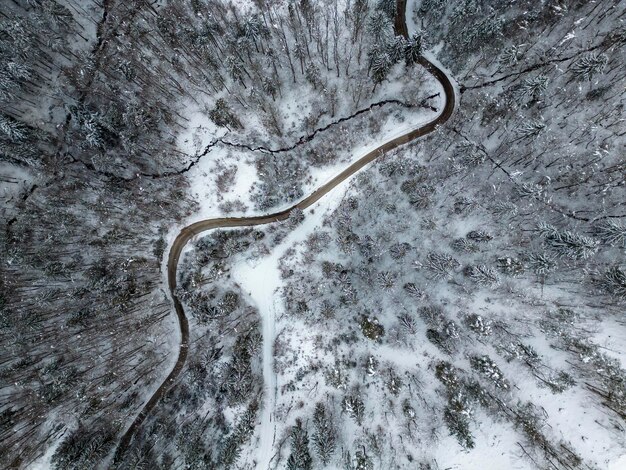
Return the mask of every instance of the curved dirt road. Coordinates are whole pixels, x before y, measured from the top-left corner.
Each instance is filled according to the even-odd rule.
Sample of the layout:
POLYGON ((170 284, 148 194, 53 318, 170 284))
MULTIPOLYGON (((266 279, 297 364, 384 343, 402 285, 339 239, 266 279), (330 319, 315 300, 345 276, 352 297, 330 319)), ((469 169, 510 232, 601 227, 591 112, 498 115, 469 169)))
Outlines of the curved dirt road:
MULTIPOLYGON (((376 159, 396 148, 432 132, 449 119, 455 109, 455 94, 453 86, 447 75, 434 64, 422 57, 417 62, 429 71, 442 85, 445 96, 445 104, 440 114, 432 121, 418 128, 385 143, 362 157, 304 199, 289 208, 272 214, 250 217, 232 217, 203 220, 183 228, 174 241, 169 252, 167 272, 170 294, 173 300, 181 332, 181 341, 178 358, 174 367, 162 384, 157 389, 122 437, 115 455, 117 461, 128 447, 135 433, 147 416, 177 379, 186 361, 188 352, 189 330, 188 320, 181 304, 175 293, 177 280, 177 267, 182 250, 192 237, 206 231, 219 228, 244 227, 262 225, 286 220, 293 209, 304 210, 312 205, 334 188, 376 159)), ((408 33, 405 18, 405 8, 399 8, 394 27, 397 34, 408 38, 408 33)), ((398 0, 399 5, 406 5, 406 0, 398 0)))

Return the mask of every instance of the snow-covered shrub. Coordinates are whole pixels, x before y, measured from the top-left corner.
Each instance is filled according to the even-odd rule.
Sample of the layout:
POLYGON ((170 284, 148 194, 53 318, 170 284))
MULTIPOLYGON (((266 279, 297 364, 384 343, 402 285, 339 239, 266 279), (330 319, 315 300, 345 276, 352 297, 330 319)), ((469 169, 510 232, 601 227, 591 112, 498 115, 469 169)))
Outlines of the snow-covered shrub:
POLYGON ((455 258, 445 253, 430 252, 427 256, 425 267, 429 270, 431 279, 448 279, 452 277, 453 270, 461 265, 455 258))
POLYGON ((408 252, 413 248, 409 243, 403 242, 402 243, 398 242, 398 243, 393 244, 390 248, 389 252, 391 257, 395 260, 399 260, 404 258, 408 252))
POLYGON ((626 300, 626 271, 620 268, 621 267, 616 265, 601 273, 595 273, 593 276, 593 281, 603 290, 620 300, 626 300))
POLYGON ((475 230, 471 231, 466 234, 466 238, 473 241, 478 242, 484 243, 493 240, 493 236, 489 233, 485 231, 481 230, 475 230))
POLYGON ((262 210, 267 210, 277 205, 295 201, 303 195, 301 184, 304 178, 304 169, 300 159, 294 158, 284 158, 272 155, 257 161, 257 171, 259 178, 259 182, 254 185, 252 199, 257 207, 262 210))
POLYGON ((557 266, 556 260, 552 256, 547 253, 543 252, 541 253, 529 253, 527 261, 528 267, 538 275, 545 275, 552 272, 556 270, 557 266))
POLYGON ((598 248, 598 241, 586 236, 577 234, 568 230, 559 230, 555 227, 544 222, 538 224, 537 230, 544 239, 547 245, 554 250, 558 257, 566 257, 577 260, 583 260, 589 258, 597 252, 598 248))
POLYGON ((517 215, 518 210, 516 205, 514 203, 506 201, 498 201, 490 208, 494 215, 503 216, 513 216, 517 215))
POLYGON ((513 94, 516 102, 521 105, 534 101, 538 101, 547 89, 548 79, 545 75, 541 74, 534 77, 524 79, 520 85, 514 89, 513 94))
POLYGON ((417 331, 417 323, 414 317, 408 313, 402 313, 398 318, 401 328, 405 331, 410 334, 415 334, 417 331))
POLYGON ((304 221, 305 217, 304 213, 301 209, 296 207, 296 208, 292 209, 289 215, 287 220, 287 224, 290 229, 294 228, 304 221))
POLYGON ((378 274, 377 279, 379 285, 383 290, 387 291, 392 290, 394 286, 397 278, 397 274, 393 272, 387 271, 383 271, 378 274))
POLYGON ((591 52, 585 55, 580 58, 573 63, 570 69, 575 76, 580 80, 585 81, 591 81, 595 75, 602 73, 608 63, 608 56, 605 54, 599 54, 591 52))
POLYGON ((342 408, 344 412, 354 419, 359 426, 363 424, 363 420, 365 415, 365 405, 358 391, 353 393, 345 396, 342 401, 342 408))
POLYGON ((498 270, 503 274, 511 276, 518 276, 524 273, 525 270, 523 262, 516 258, 508 257, 501 257, 496 259, 498 270))
POLYGON ((537 119, 525 119, 515 128, 515 132, 519 138, 524 139, 533 139, 539 135, 546 127, 546 125, 543 120, 537 119))
POLYGON ((464 269, 464 273, 471 279, 475 282, 480 285, 487 286, 493 286, 499 284, 500 280, 499 276, 494 268, 483 265, 477 265, 473 266, 468 266, 464 269))
POLYGON ((593 230, 596 235, 605 243, 610 245, 617 246, 626 247, 626 225, 621 222, 609 219, 605 219, 596 225, 593 230))
POLYGON ((327 408, 322 402, 316 404, 313 417, 314 432, 312 440, 314 448, 319 458, 324 465, 328 465, 337 445, 337 433, 335 424, 332 416, 327 408))
POLYGON ((305 242, 307 249, 310 254, 318 254, 330 246, 331 240, 330 234, 326 231, 316 230, 308 236, 305 242))
POLYGON ((444 420, 451 434, 456 437, 459 443, 468 450, 474 448, 474 440, 469 427, 471 418, 474 413, 467 395, 461 390, 455 392, 457 393, 450 394, 448 402, 444 412, 444 420))
POLYGON ((476 314, 470 314, 465 317, 464 322, 471 330, 478 334, 486 336, 491 335, 492 331, 491 322, 486 322, 480 315, 476 314))
POLYGON ((550 376, 540 382, 540 386, 542 384, 548 387, 554 393, 561 393, 572 387, 575 383, 573 377, 569 374, 563 371, 559 371, 558 373, 551 373, 550 376))
POLYGON ((331 386, 338 389, 345 389, 347 385, 349 377, 347 372, 344 366, 340 361, 336 361, 333 367, 327 369, 325 375, 326 383, 331 386))
POLYGON ((498 58, 499 64, 503 66, 511 66, 517 64, 523 57, 524 53, 522 45, 511 45, 503 50, 498 58))
POLYGON ((235 182, 237 170, 237 166, 235 165, 224 166, 220 165, 217 172, 216 177, 216 182, 218 190, 222 193, 226 193, 230 191, 233 186, 235 182))
POLYGON ((237 199, 235 200, 227 200, 219 204, 219 210, 226 214, 230 214, 234 212, 239 212, 243 213, 249 208, 241 201, 237 199))
POLYGON ((385 329, 379 322, 376 318, 371 318, 367 316, 362 316, 360 322, 360 327, 363 335, 372 340, 376 341, 380 341, 382 337, 385 333, 385 329))
POLYGON ((423 299, 425 296, 425 292, 416 285, 415 283, 410 282, 405 284, 404 283, 403 289, 413 298, 419 300, 423 299))
POLYGON ((508 390, 510 386, 508 382, 504 377, 502 372, 494 361, 487 355, 481 356, 471 356, 469 360, 472 368, 490 380, 496 388, 508 390))
POLYGON ((406 194, 411 205, 418 209, 425 209, 431 206, 431 198, 435 190, 435 188, 429 185, 421 184, 421 178, 412 178, 414 179, 409 179, 402 183, 401 187, 401 191, 406 194))
POLYGON ((466 214, 471 212, 478 207, 478 203, 474 199, 462 196, 455 200, 453 208, 455 214, 466 214))
POLYGON ((391 368, 388 372, 388 377, 386 383, 387 388, 392 395, 397 396, 399 394, 403 384, 401 379, 391 368))

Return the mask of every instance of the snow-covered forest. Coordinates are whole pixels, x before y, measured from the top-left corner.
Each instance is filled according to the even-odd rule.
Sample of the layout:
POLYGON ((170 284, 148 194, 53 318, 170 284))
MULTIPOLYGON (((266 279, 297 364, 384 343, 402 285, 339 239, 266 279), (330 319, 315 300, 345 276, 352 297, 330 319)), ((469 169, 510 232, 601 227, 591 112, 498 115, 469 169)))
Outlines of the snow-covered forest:
POLYGON ((4 0, 0 6, 0 380, 0 468, 10 468, 449 469, 626 469, 626 91, 626 3, 622 1, 520 0, 4 0), (403 146, 384 146, 423 128, 429 132, 403 146), (455 88, 450 91, 433 70, 440 70, 455 88), (320 190, 324 197, 291 209, 320 190), (364 154, 372 164, 356 167, 364 154))

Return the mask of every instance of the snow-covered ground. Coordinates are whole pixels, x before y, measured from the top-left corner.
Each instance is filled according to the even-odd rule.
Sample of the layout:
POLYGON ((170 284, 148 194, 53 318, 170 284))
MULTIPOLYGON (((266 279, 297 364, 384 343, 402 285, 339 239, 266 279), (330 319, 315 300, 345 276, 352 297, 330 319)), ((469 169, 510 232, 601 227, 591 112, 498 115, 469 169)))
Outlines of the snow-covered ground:
MULTIPOLYGON (((219 204, 225 200, 238 201, 247 208, 243 211, 236 211, 227 215, 232 216, 250 216, 261 215, 267 212, 256 210, 251 199, 251 188, 258 179, 256 164, 259 155, 217 143, 187 174, 190 182, 190 192, 198 203, 198 210, 190 217, 171 227, 165 238, 170 247, 182 228, 195 222, 226 215, 219 209, 219 204), (222 194, 217 188, 215 178, 222 165, 235 165, 235 181, 226 194, 222 194)), ((401 121, 393 117, 383 122, 379 133, 375 135, 365 134, 356 147, 337 149, 336 164, 309 168, 309 175, 302 183, 303 193, 307 195, 330 180, 353 162, 385 142, 404 134, 432 120, 437 114, 428 109, 419 108, 409 111, 400 111, 401 121)), ((228 134, 211 123, 203 112, 192 113, 189 128, 193 130, 192 134, 181 138, 181 149, 190 154, 200 154, 206 146, 223 137, 228 138, 228 134)), ((440 94, 430 103, 439 110, 441 110, 443 91, 440 84, 431 77, 430 81, 424 83, 424 95, 440 94)), ((271 212, 277 212, 293 205, 292 201, 273 208, 271 212)), ((298 158, 296 151, 284 153, 280 158, 298 158)), ((167 255, 162 263, 162 271, 166 277, 167 255)), ((315 139, 323 140, 325 134, 321 133, 315 139)))
POLYGON ((0 166, 0 199, 3 203, 3 211, 8 207, 13 206, 12 201, 31 186, 33 182, 33 175, 25 169, 17 166, 4 164, 0 166))
MULTIPOLYGON (((221 215, 217 205, 223 199, 237 199, 250 208, 244 212, 232 215, 260 215, 260 211, 254 209, 250 197, 250 189, 257 180, 256 159, 263 156, 262 152, 254 153, 218 144, 188 172, 192 194, 196 197, 200 207, 193 220, 202 220, 221 215), (226 194, 219 194, 215 187, 216 168, 219 164, 236 166, 236 181, 226 194)), ((364 133, 356 147, 336 149, 336 163, 320 167, 313 167, 307 170, 310 176, 302 182, 304 193, 308 194, 329 180, 352 162, 383 143, 418 127, 434 118, 435 113, 427 109, 420 108, 412 111, 402 110, 398 114, 403 120, 396 119, 395 115, 383 122, 380 131, 375 135, 364 133)), ((198 154, 209 144, 222 137, 228 138, 227 133, 213 126, 202 113, 196 113, 190 127, 198 130, 193 137, 187 138, 188 142, 193 140, 197 142, 185 150, 190 153, 198 154)), ((433 79, 425 85, 425 94, 443 93, 440 84, 433 79)), ((281 154, 281 158, 299 158, 296 150, 281 154)), ((442 102, 442 97, 438 97, 430 103, 440 109, 442 102)), ((320 133, 314 138, 319 141, 323 141, 325 133, 320 133)), ((293 204, 287 203, 272 210, 277 211, 293 204)), ((373 110, 374 115, 379 110, 373 110)))
POLYGON ((322 224, 323 220, 336 206, 341 199, 345 191, 345 187, 340 187, 333 190, 313 206, 305 211, 305 220, 284 239, 280 244, 273 248, 270 254, 259 261, 249 262, 244 261, 232 266, 232 275, 241 287, 244 293, 248 294, 254 305, 258 308, 263 320, 263 373, 266 395, 266 400, 261 417, 261 424, 259 430, 260 442, 258 451, 260 456, 257 468, 262 469, 269 469, 275 443, 276 427, 276 419, 274 412, 277 392, 279 385, 274 368, 273 354, 276 331, 276 319, 281 317, 284 313, 284 305, 281 298, 280 292, 285 282, 281 279, 279 268, 279 261, 287 249, 298 243, 303 242, 314 229, 322 224))
MULTIPOLYGON (((344 184, 327 195, 319 202, 305 212, 305 221, 286 237, 266 258, 253 264, 243 262, 232 267, 233 277, 250 297, 255 306, 259 309, 263 322, 263 374, 266 392, 259 430, 258 468, 263 469, 269 468, 276 436, 276 419, 273 415, 278 385, 273 366, 273 354, 276 318, 283 314, 284 306, 280 298, 280 291, 284 283, 280 276, 278 264, 285 251, 293 245, 303 241, 317 227, 321 225, 323 218, 335 209, 348 185, 344 184)), ((254 158, 237 156, 237 150, 218 144, 192 168, 188 175, 191 182, 191 190, 199 203, 199 212, 179 226, 172 227, 166 238, 170 246, 181 227, 197 221, 221 216, 218 205, 224 195, 218 193, 213 177, 216 173, 216 166, 224 163, 236 165, 236 181, 229 192, 247 207, 253 206, 250 200, 250 190, 257 177, 254 158)), ((365 135, 359 146, 339 150, 336 164, 319 168, 313 168, 303 187, 305 196, 340 172, 347 166, 383 143, 417 128, 433 119, 437 115, 430 110, 418 108, 416 112, 401 111, 402 120, 392 118, 385 121, 377 135, 365 135)), ((181 148, 189 154, 200 154, 205 146, 224 136, 228 137, 224 131, 215 127, 202 112, 194 112, 189 128, 193 130, 192 135, 181 137, 181 148)), ((424 96, 439 93, 439 97, 430 101, 439 111, 442 106, 443 89, 437 81, 431 79, 421 92, 424 96)), ((392 98, 400 85, 396 82, 385 91, 384 98, 392 98)), ((245 213, 232 215, 259 215, 258 211, 247 209, 245 213)), ((161 267, 165 277, 167 271, 167 255, 161 267)), ((284 158, 298 158, 289 151, 284 158)), ((289 203, 275 209, 280 210, 294 204, 289 203)), ((294 95, 293 103, 299 98, 294 95)), ((322 133, 317 139, 325 138, 322 133)))
MULTIPOLYGON (((263 372, 266 394, 260 425, 257 429, 258 455, 257 468, 271 468, 277 438, 284 436, 293 416, 277 415, 276 407, 281 395, 281 387, 294 378, 293 370, 285 377, 277 376, 274 361, 274 347, 277 334, 291 335, 289 342, 299 356, 298 363, 304 366, 320 357, 314 346, 315 339, 305 331, 306 324, 285 318, 285 305, 281 298, 286 284, 280 274, 281 258, 292 248, 301 246, 310 234, 322 228, 326 216, 336 209, 344 196, 348 184, 338 187, 305 213, 305 220, 262 260, 242 261, 232 267, 232 275, 260 312, 263 322, 263 372)), ((572 445, 584 461, 595 462, 612 470, 619 469, 626 465, 623 442, 616 438, 609 419, 595 402, 588 402, 588 392, 582 387, 571 388, 558 395, 537 385, 526 369, 514 364, 508 364, 505 371, 515 379, 517 397, 541 408, 548 419, 551 437, 572 445)), ((234 215, 254 215, 260 213, 251 208, 250 189, 257 179, 256 156, 218 145, 189 172, 193 191, 199 202, 199 212, 184 223, 223 215, 217 207, 224 197, 238 199, 247 209, 234 215), (236 169, 234 182, 227 194, 219 194, 212 179, 223 165, 234 165, 236 169)), ((442 468, 474 469, 533 468, 531 460, 525 458, 519 434, 510 424, 494 421, 493 417, 479 411, 474 414, 476 426, 472 428, 477 446, 468 454, 444 431, 432 453, 432 458, 442 468)), ((311 169, 303 186, 305 195, 331 178, 348 164, 382 143, 431 119, 427 111, 420 118, 407 120, 405 125, 393 120, 385 122, 380 132, 353 148, 341 150, 335 164, 311 169)), ((592 340, 610 356, 624 363, 623 351, 626 346, 623 324, 615 320, 605 320, 597 329, 592 340)), ((430 367, 436 348, 429 343, 424 345, 424 356, 416 361, 410 353, 396 358, 397 350, 375 345, 368 349, 379 359, 407 369, 430 367)), ((205 120, 203 113, 196 113, 192 126, 196 133, 186 137, 187 151, 196 153, 222 133, 205 120)), ((449 223, 446 238, 425 240, 419 249, 423 253, 436 249, 450 238, 463 236, 472 228, 481 226, 482 218, 469 216, 449 223)), ((548 363, 550 367, 566 367, 568 357, 561 352, 554 352, 549 341, 535 337, 527 340, 548 363)), ((493 298, 477 296, 463 305, 476 311, 493 311, 493 298)), ((563 300, 563 293, 548 286, 541 286, 541 301, 548 303, 563 300)), ((437 285, 433 296, 446 302, 455 295, 454 285, 437 285)), ((499 304, 512 320, 519 320, 515 314, 518 299, 512 297, 499 304)), ((519 288, 515 295, 532 297, 536 292, 523 286, 514 286, 519 288)), ((492 135, 483 142, 488 147, 497 142, 498 136, 492 135)), ((434 219, 439 223, 448 223, 442 214, 435 214, 434 219)), ((416 157, 422 162, 427 162, 430 156, 422 154, 416 157)), ((169 235, 170 242, 181 227, 176 227, 169 235)), ((497 84, 492 91, 498 93, 505 90, 497 84)), ((409 12, 418 2, 409 2, 409 12)), ((436 57, 431 53, 428 58, 436 63, 436 57)), ((288 207, 292 203, 286 203, 275 210, 288 207)), ((411 19, 409 29, 416 28, 411 19)))

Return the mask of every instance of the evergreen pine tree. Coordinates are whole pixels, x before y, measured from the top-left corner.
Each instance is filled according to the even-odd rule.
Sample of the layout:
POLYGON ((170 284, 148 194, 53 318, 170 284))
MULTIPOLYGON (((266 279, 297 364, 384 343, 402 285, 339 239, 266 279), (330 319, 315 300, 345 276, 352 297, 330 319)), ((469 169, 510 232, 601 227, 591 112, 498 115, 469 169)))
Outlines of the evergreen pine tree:
POLYGON ((404 44, 404 54, 406 62, 409 65, 416 63, 419 59, 422 53, 423 45, 422 36, 415 32, 404 44))
POLYGON ((287 470, 308 470, 312 469, 312 459, 309 452, 309 443, 308 434, 305 428, 302 427, 302 421, 297 418, 296 425, 291 428, 291 453, 287 461, 287 470))
POLYGON ((538 224, 538 231, 540 235, 544 237, 546 244, 552 248, 559 257, 567 257, 573 259, 586 259, 595 254, 598 249, 598 241, 590 237, 585 236, 566 230, 558 230, 555 226, 542 222, 538 224))
POLYGON ((346 411, 350 416, 354 418, 358 425, 362 425, 364 417, 365 411, 365 407, 362 399, 357 395, 349 395, 344 398, 342 403, 344 411, 346 411))
POLYGON ((394 20, 396 13, 396 0, 378 0, 377 4, 376 9, 385 13, 390 20, 394 20))
POLYGON ((393 65, 393 61, 391 57, 387 51, 383 51, 375 50, 372 55, 371 67, 372 73, 372 78, 376 86, 384 81, 389 73, 393 65))
POLYGON ((321 81, 320 72, 317 66, 309 62, 305 70, 305 76, 308 82, 316 89, 321 85, 321 81))
POLYGON ((313 442, 318 456, 324 465, 328 464, 332 455, 336 448, 337 433, 333 425, 331 417, 328 413, 326 408, 323 403, 318 403, 315 408, 314 415, 314 419, 315 433, 313 437, 313 442))
POLYGON ((13 143, 22 142, 27 138, 28 132, 28 128, 22 123, 10 117, 0 113, 0 137, 3 137, 13 143))
POLYGON ((368 33, 372 36, 373 44, 385 44, 391 34, 391 20, 383 11, 377 11, 373 13, 368 22, 367 27, 368 33))
POLYGON ((225 127, 230 130, 232 128, 237 129, 241 129, 242 127, 241 123, 234 113, 231 110, 229 106, 225 100, 220 98, 216 101, 215 106, 209 113, 209 117, 216 125, 221 127, 225 127))
POLYGON ((605 54, 601 54, 589 53, 573 63, 571 70, 580 80, 587 81, 592 81, 593 76, 603 72, 608 62, 608 56, 605 54))

